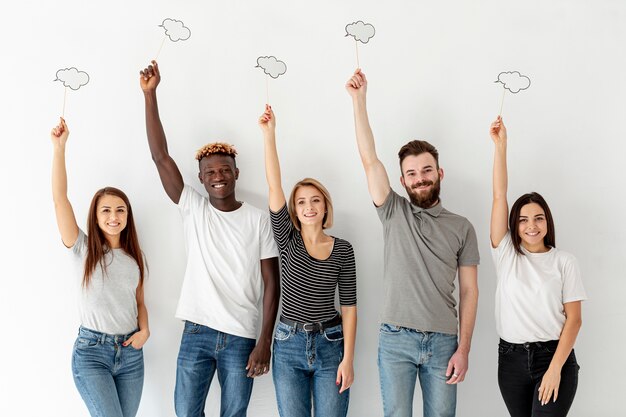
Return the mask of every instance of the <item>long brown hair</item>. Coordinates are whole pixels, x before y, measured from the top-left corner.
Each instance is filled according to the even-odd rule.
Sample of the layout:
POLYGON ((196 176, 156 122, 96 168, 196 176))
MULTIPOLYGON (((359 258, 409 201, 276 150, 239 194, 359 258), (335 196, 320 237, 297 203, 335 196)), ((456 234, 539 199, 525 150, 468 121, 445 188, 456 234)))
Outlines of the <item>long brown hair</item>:
POLYGON ((509 219, 509 227, 511 238, 515 250, 518 254, 525 255, 521 249, 521 238, 519 234, 519 218, 522 207, 528 204, 535 203, 539 205, 543 210, 545 214, 547 225, 547 232, 544 238, 544 245, 547 247, 556 247, 555 242, 555 230, 553 218, 549 206, 543 197, 539 194, 535 192, 531 192, 521 196, 516 200, 511 209, 509 219))
POLYGON ((124 202, 127 208, 127 224, 120 234, 120 238, 121 248, 130 256, 135 260, 139 268, 140 276, 139 286, 143 285, 144 273, 145 267, 143 258, 138 239, 131 206, 128 198, 124 192, 114 187, 106 187, 97 191, 91 201, 87 222, 87 255, 85 260, 83 280, 82 284, 85 288, 89 286, 92 274, 99 263, 103 271, 106 272, 106 266, 103 261, 104 255, 111 250, 105 237, 104 234, 98 225, 97 214, 97 208, 100 198, 107 194, 121 198, 124 202))

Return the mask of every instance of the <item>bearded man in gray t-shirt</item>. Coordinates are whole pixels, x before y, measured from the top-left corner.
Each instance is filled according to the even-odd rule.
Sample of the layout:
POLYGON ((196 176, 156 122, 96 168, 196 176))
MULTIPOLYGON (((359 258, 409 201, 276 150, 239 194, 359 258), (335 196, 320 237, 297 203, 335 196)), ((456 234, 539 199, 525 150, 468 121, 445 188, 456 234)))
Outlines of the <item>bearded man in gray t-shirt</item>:
POLYGON ((438 163, 438 151, 426 141, 412 141, 403 146, 399 153, 402 185, 406 190, 410 201, 394 192, 391 188, 387 173, 376 153, 373 134, 369 124, 366 106, 367 79, 358 69, 345 85, 353 101, 357 143, 367 178, 369 191, 383 226, 385 247, 384 252, 384 299, 379 341, 378 359, 384 412, 385 416, 412 417, 412 406, 416 380, 418 374, 422 391, 424 417, 454 417, 456 408, 456 385, 464 380, 468 367, 468 357, 475 320, 478 300, 477 271, 479 256, 475 231, 468 220, 443 208, 439 198, 440 184, 444 174, 438 163), (459 278, 459 312, 457 321, 456 301, 453 295, 457 273, 459 278))

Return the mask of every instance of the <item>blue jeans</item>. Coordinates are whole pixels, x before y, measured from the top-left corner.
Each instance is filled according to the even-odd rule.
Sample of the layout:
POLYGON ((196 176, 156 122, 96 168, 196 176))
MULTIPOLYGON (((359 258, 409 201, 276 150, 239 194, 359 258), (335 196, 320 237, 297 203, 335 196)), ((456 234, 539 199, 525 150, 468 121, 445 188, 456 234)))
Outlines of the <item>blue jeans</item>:
POLYGON ((256 344, 255 340, 224 333, 202 325, 186 321, 183 333, 177 363, 175 398, 175 409, 177 417, 199 417, 205 415, 204 411, 207 395, 216 370, 221 389, 221 400, 220 417, 245 417, 253 386, 253 378, 247 377, 246 366, 250 355, 256 344))
POLYGON ((74 382, 92 417, 132 417, 136 415, 139 405, 143 388, 144 372, 143 352, 132 347, 122 345, 134 332, 127 335, 110 335, 87 329, 81 326, 73 348, 72 367, 74 382))
POLYGON ((276 393, 279 413, 281 417, 311 417, 311 406, 315 411, 315 417, 346 417, 349 400, 349 389, 339 395, 339 388, 336 384, 337 373, 338 367, 343 358, 343 331, 341 325, 328 328, 320 332, 306 332, 279 321, 275 333, 272 362, 273 370, 273 377, 276 393))
POLYGON ((384 413, 385 417, 411 417, 416 380, 419 376, 423 399, 423 417, 455 417, 456 401, 456 385, 448 385, 446 374, 448 363, 458 346, 456 335, 433 332, 426 332, 382 323, 380 327, 379 339, 378 362, 384 413))
POLYGON ((561 378, 556 403, 551 400, 542 407, 538 397, 538 390, 543 377, 549 366, 558 345, 558 340, 553 341, 518 344, 512 344, 500 339, 498 350, 498 381, 500 390, 510 415, 514 417, 563 417, 567 415, 574 399, 577 388, 579 368, 573 348, 561 370, 561 378))

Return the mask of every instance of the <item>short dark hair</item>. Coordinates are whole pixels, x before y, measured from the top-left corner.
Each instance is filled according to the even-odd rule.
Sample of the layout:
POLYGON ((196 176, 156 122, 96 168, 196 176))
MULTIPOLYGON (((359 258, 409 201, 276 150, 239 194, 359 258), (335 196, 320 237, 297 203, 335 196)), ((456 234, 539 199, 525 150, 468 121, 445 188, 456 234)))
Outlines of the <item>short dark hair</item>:
POLYGON ((439 169, 439 163, 438 159, 439 155, 437 149, 432 145, 426 141, 418 140, 413 140, 404 145, 400 150, 398 154, 401 170, 403 160, 408 156, 415 156, 419 155, 423 153, 430 153, 436 161, 436 168, 439 169))
POLYGON ((552 215, 548 205, 544 198, 539 194, 535 192, 531 192, 523 195, 516 200, 511 209, 509 217, 509 228, 513 245, 517 253, 523 255, 520 245, 521 245, 521 238, 518 231, 519 219, 522 207, 528 204, 535 203, 539 205, 545 213, 547 225, 547 232, 544 238, 544 245, 548 247, 555 247, 555 229, 552 215))

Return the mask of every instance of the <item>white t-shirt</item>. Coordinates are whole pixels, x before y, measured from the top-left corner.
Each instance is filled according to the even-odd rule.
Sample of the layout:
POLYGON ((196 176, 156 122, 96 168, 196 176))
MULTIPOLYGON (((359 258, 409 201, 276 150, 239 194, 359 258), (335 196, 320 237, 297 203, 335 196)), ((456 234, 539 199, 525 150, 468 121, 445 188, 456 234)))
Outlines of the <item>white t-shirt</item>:
POLYGON ((189 185, 185 185, 178 204, 183 220, 187 254, 187 262, 184 280, 176 314, 177 318, 204 325, 216 330, 242 337, 256 338, 260 307, 263 291, 263 281, 260 268, 260 260, 279 256, 273 237, 268 214, 246 203, 233 212, 225 212, 215 209, 208 200, 189 185))
POLYGON ((583 286, 577 260, 571 254, 552 248, 546 253, 530 253, 522 247, 523 255, 516 253, 509 233, 507 233, 497 248, 492 248, 492 253, 496 268, 497 280, 495 307, 496 330, 501 338, 511 343, 521 343, 554 340, 559 339, 566 319, 563 304, 588 299, 583 286))

